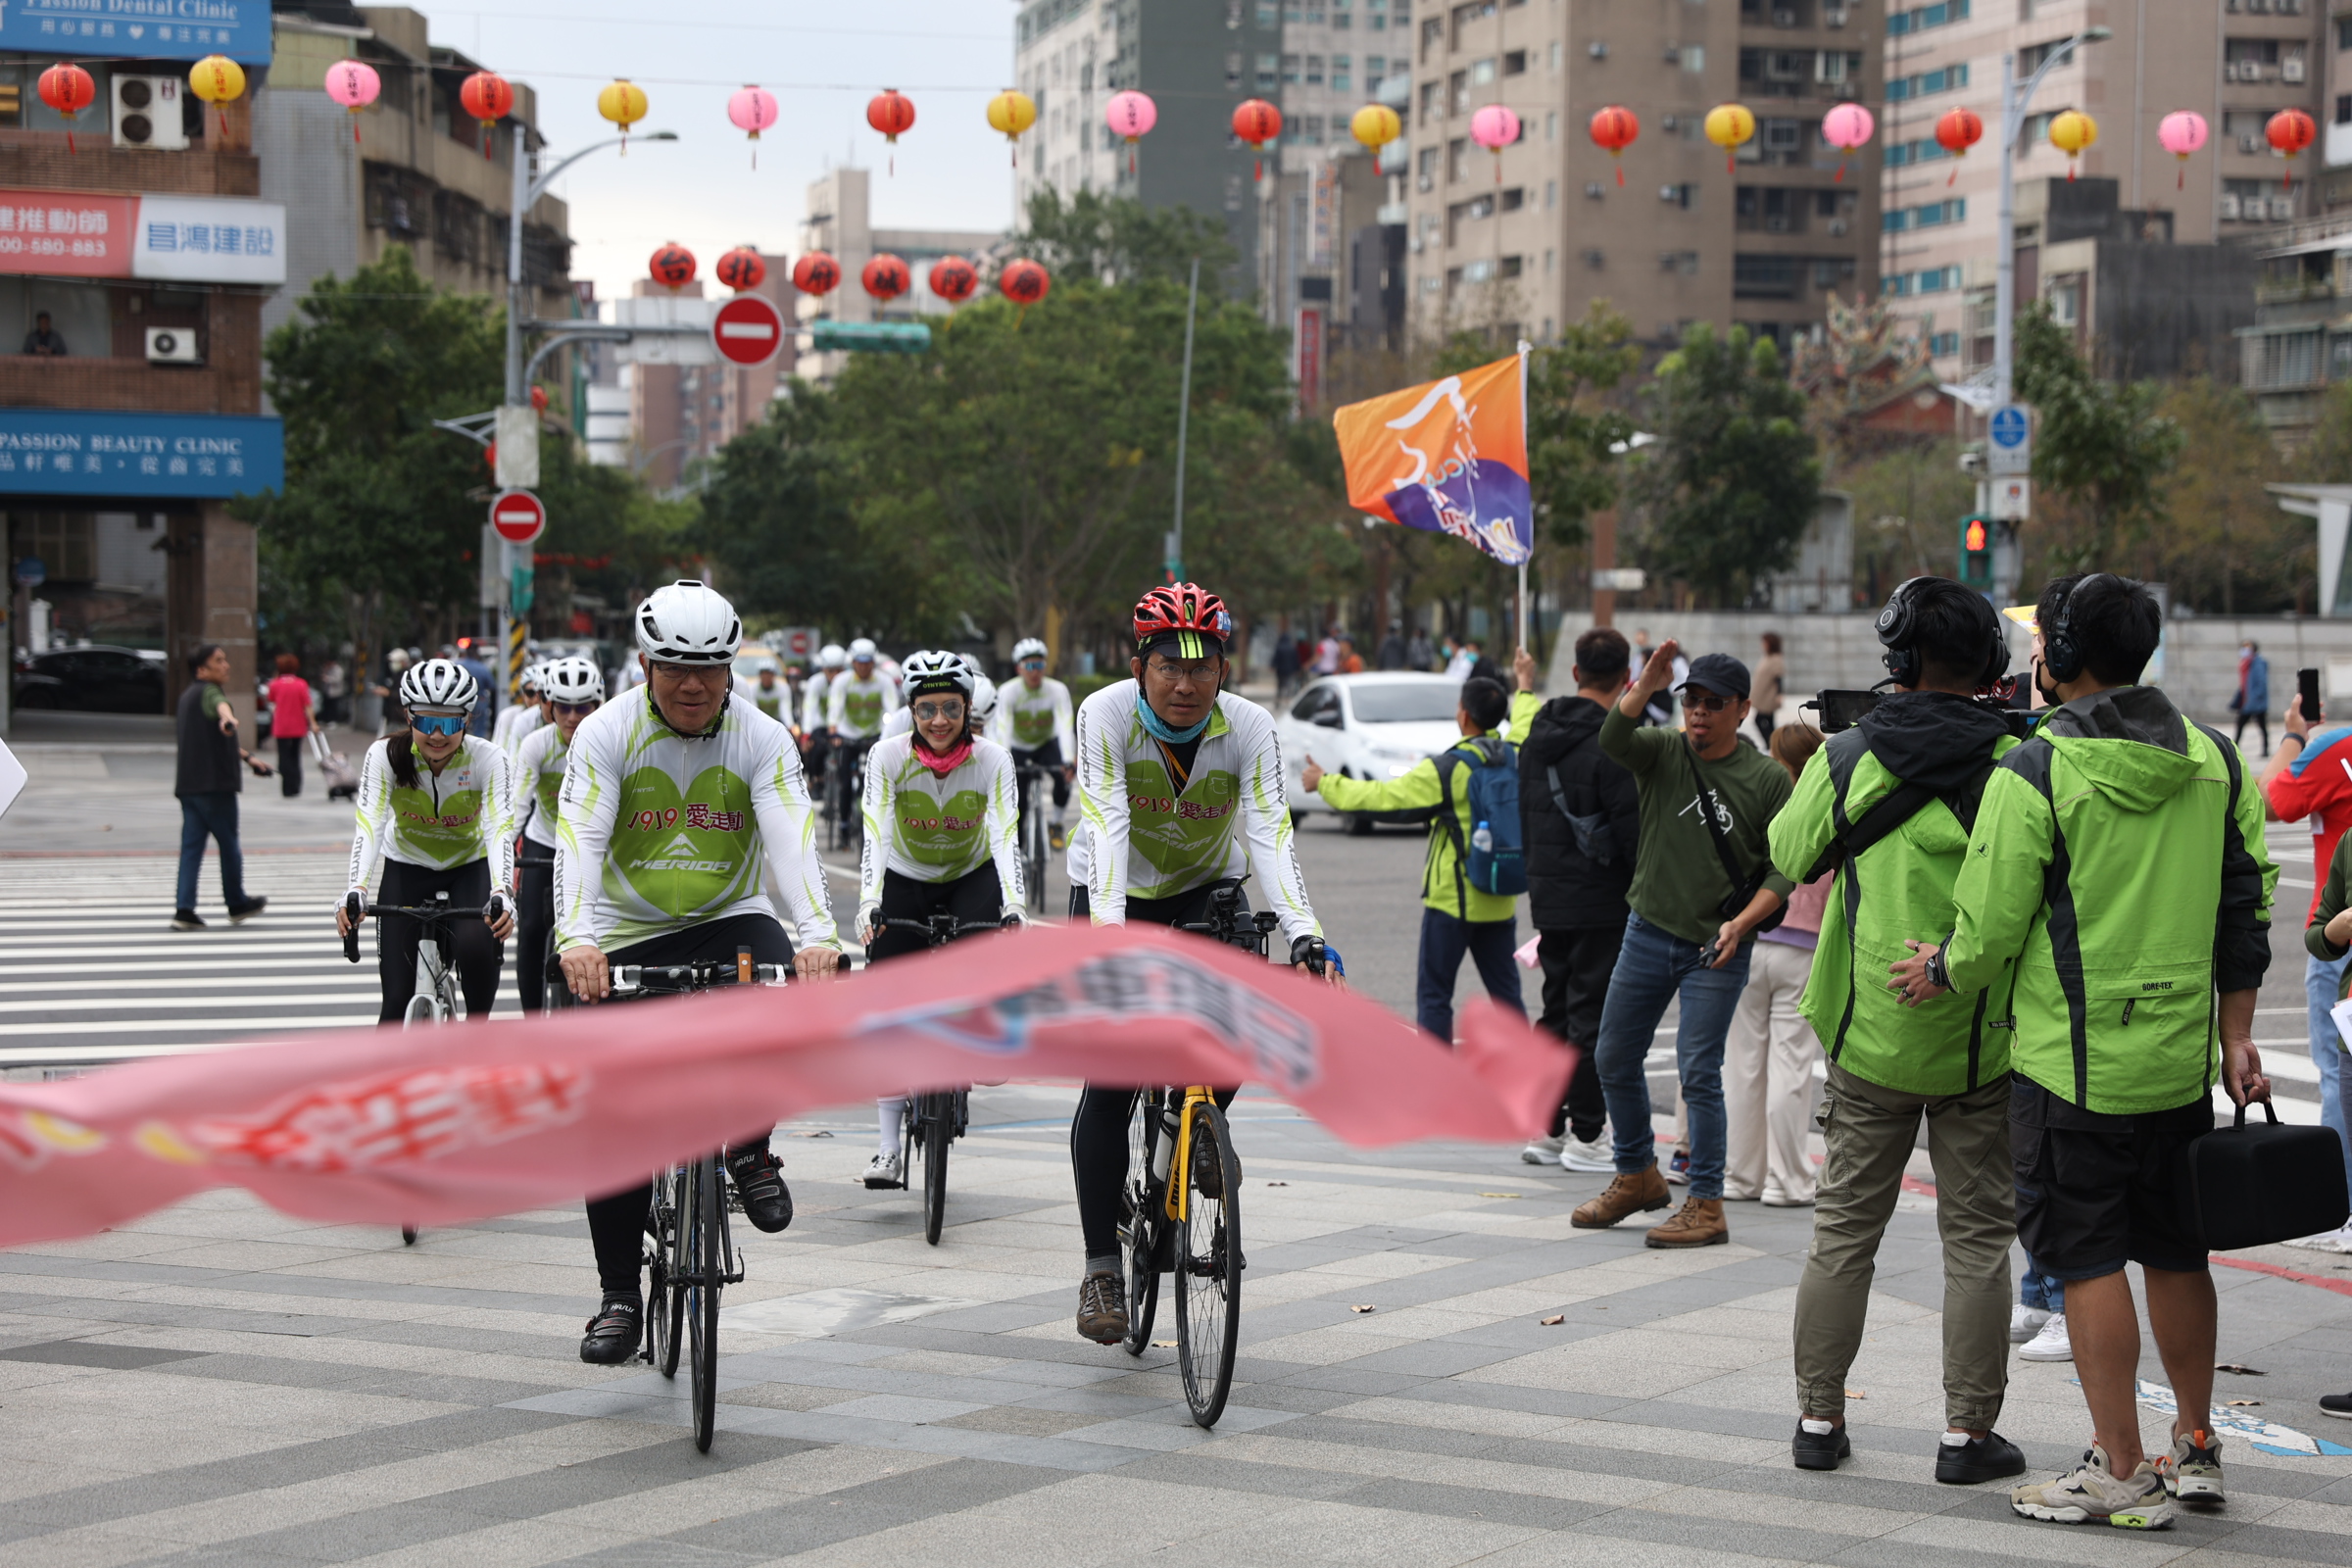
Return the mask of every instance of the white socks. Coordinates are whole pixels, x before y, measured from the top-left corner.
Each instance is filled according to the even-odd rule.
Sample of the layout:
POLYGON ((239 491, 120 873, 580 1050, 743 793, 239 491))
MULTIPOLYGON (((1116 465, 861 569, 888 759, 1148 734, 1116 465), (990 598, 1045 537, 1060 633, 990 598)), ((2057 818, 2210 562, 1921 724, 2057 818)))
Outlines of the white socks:
POLYGON ((904 1097, 877 1099, 879 1141, 879 1153, 885 1157, 898 1157, 902 1152, 903 1115, 906 1102, 904 1097))

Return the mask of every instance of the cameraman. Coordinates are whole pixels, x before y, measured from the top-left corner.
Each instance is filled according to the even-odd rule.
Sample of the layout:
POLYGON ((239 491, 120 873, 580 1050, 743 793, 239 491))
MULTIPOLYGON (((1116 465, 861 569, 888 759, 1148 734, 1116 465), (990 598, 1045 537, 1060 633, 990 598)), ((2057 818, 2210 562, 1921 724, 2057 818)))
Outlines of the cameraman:
POLYGON ((1828 1050, 1826 1105, 1819 1118, 1827 1147, 1811 1249, 1797 1293, 1794 1355, 1801 1413, 1791 1451, 1797 1468, 1832 1470, 1851 1451, 1843 1421, 1847 1376, 1864 1332, 1877 1254, 1923 1121, 1937 1184, 1942 1253, 1946 1430, 1936 1456, 1936 1480, 1965 1485, 2024 1473, 2023 1453, 1991 1430, 2005 1397, 2010 1244, 2016 1230, 2009 1165, 2008 1033, 1987 1029, 1983 1002, 1908 1014, 1878 978, 1914 932, 1951 928, 1952 894, 1992 763, 2019 743, 2001 713, 1971 699, 2005 674, 2009 656, 1998 617, 1982 597, 1943 577, 1917 577, 1897 587, 1876 621, 1896 691, 1816 754, 1769 832, 1777 869, 1800 884, 1838 867, 1800 1009, 1828 1050))
POLYGON ((2012 1027, 2011 1127, 2020 1240, 2045 1275, 2064 1282, 2069 1332, 2096 1441, 2076 1469, 2049 1483, 2012 1489, 2012 1509, 2030 1518, 2145 1529, 2169 1525, 2180 1500, 2209 1506, 2225 1500, 2219 1443, 2208 1429, 2216 1342, 2217 1296, 2178 1178, 2190 1145, 2213 1129, 2212 1083, 2239 1104, 2269 1097, 2251 1031, 2257 991, 2270 959, 2268 923, 2276 868, 2266 852, 2262 794, 2226 737, 2187 722, 2160 689, 2134 684, 2159 644, 2162 612, 2144 584, 2101 573, 2053 580, 2037 605, 2037 685, 2054 702, 2030 740, 2005 756, 1990 777, 1954 894, 1955 927, 1940 949, 1926 942, 1892 971, 1912 1005, 1972 1011, 1988 991, 1987 1022, 2012 1027), (2169 1448, 2151 1464, 2143 1454, 2134 1384, 2141 1348, 2126 1261, 2143 1265, 2151 1326, 2178 1403, 2169 1448))

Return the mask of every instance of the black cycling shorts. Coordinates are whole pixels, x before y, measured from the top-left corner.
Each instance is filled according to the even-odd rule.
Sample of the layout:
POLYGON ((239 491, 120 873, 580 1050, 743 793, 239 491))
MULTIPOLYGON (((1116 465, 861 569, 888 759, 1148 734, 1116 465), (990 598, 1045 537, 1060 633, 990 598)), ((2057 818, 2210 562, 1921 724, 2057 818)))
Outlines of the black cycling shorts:
POLYGON ((2197 1272, 2208 1268, 2208 1253, 2197 1242, 2187 1204, 2186 1152, 2189 1145, 2213 1130, 2214 1110, 2206 1098, 2173 1109, 2133 1115, 2100 1113, 2081 1108, 2022 1075, 2013 1075, 2010 1113, 2019 1241, 2044 1275, 2068 1283, 2116 1273, 2129 1261, 2170 1272, 2197 1272))

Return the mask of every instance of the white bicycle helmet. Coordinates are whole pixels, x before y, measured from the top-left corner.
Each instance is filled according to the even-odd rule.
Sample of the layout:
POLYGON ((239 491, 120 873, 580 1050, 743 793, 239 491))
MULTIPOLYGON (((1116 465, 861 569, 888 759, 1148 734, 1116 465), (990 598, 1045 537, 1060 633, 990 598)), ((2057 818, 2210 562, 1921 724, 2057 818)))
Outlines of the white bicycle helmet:
POLYGON ((518 686, 520 690, 532 692, 543 690, 546 665, 535 662, 526 664, 519 673, 518 686))
POLYGON ((593 660, 576 656, 558 659, 542 667, 539 684, 542 692, 552 702, 574 705, 603 701, 607 692, 603 673, 593 660))
POLYGON ((971 700, 972 717, 975 727, 985 726, 992 717, 998 702, 999 690, 995 682, 983 674, 975 677, 975 689, 971 700))
POLYGON ((819 667, 829 670, 837 670, 847 663, 847 654, 841 646, 836 644, 827 644, 818 652, 817 661, 819 667))
POLYGON ((860 661, 872 662, 878 660, 878 648, 871 638, 860 637, 853 640, 848 649, 848 659, 852 663, 860 661))
POLYGON ((727 600, 699 580, 679 580, 657 590, 638 606, 636 616, 636 643, 651 661, 687 664, 722 664, 731 662, 742 643, 742 623, 727 600))
POLYGON ((455 661, 435 658, 416 664, 403 675, 400 686, 401 703, 408 709, 469 711, 479 698, 479 687, 473 676, 455 661))
POLYGON ((1048 658, 1050 653, 1044 640, 1032 637, 1023 639, 1017 642, 1012 651, 1012 659, 1016 663, 1031 657, 1048 658))
POLYGON ((969 702, 974 696, 974 673, 962 656, 948 652, 924 651, 910 655, 901 667, 908 699, 924 693, 935 694, 954 690, 969 702))

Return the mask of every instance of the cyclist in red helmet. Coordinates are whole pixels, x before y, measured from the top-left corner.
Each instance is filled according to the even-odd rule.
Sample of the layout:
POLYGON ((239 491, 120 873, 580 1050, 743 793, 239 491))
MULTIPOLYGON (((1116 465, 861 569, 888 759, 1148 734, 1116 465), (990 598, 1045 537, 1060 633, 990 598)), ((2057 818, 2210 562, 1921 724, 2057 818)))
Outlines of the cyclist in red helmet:
MULTIPOLYGON (((1233 621, 1221 599, 1193 583, 1150 589, 1135 608, 1133 679, 1104 687, 1079 705, 1074 729, 1082 832, 1073 838, 1071 914, 1112 926, 1133 920, 1179 926, 1205 920, 1211 894, 1250 874, 1275 912, 1293 963, 1323 973, 1324 948, 1294 852, 1282 759, 1273 719, 1256 704, 1223 692, 1233 621)), ((1116 1235, 1135 1089, 1089 1086, 1082 1097, 1072 1127, 1072 1161, 1087 1258, 1076 1322, 1081 1336, 1106 1345, 1120 1341, 1129 1328, 1116 1235)))

